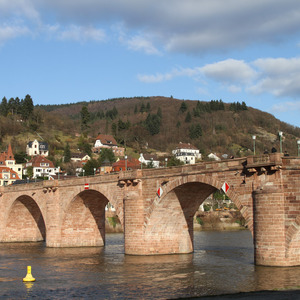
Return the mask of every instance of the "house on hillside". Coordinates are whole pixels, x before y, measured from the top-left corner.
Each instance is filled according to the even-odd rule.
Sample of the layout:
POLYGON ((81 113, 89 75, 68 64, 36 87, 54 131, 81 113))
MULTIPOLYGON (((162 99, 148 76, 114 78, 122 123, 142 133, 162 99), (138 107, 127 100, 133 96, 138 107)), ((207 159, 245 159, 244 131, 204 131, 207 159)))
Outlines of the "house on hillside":
POLYGON ((209 159, 218 161, 222 160, 215 154, 217 153, 210 153, 208 156, 209 159))
POLYGON ((174 150, 172 150, 172 154, 178 159, 186 164, 195 164, 196 160, 199 159, 199 161, 202 157, 202 156, 199 150, 194 146, 189 143, 184 143, 180 142, 174 150))
POLYGON ((45 157, 47 157, 49 154, 49 150, 48 143, 46 142, 40 142, 35 139, 34 141, 31 141, 27 144, 26 149, 26 154, 29 156, 36 156, 41 155, 45 157))
POLYGON ((46 177, 53 176, 60 172, 60 167, 56 168, 53 163, 53 162, 49 160, 44 157, 39 155, 32 158, 29 162, 25 163, 24 171, 24 175, 28 175, 28 168, 32 167, 33 177, 33 178, 42 177, 46 177))
POLYGON ((151 165, 155 168, 158 168, 159 166, 159 160, 158 160, 156 155, 146 154, 140 153, 140 155, 139 160, 141 164, 149 165, 153 164, 151 165))
POLYGON ((17 173, 19 178, 22 178, 22 170, 23 168, 21 164, 16 164, 12 149, 10 143, 7 150, 7 151, 0 153, 0 167, 5 166, 17 173))
POLYGON ((134 158, 129 158, 127 159, 122 159, 114 163, 113 162, 112 168, 112 172, 126 171, 126 169, 128 170, 139 169, 141 164, 139 160, 134 158))
POLYGON ((6 186, 11 184, 17 180, 21 180, 21 179, 18 174, 18 173, 14 171, 10 168, 5 166, 0 166, 0 186, 6 186))
POLYGON ((96 139, 94 146, 92 149, 93 153, 100 153, 102 148, 108 148, 112 150, 115 156, 124 156, 124 148, 122 147, 118 147, 117 143, 115 139, 112 135, 99 134, 97 138, 96 139))
POLYGON ((82 153, 71 153, 71 161, 75 162, 86 161, 91 159, 91 158, 88 154, 82 153))

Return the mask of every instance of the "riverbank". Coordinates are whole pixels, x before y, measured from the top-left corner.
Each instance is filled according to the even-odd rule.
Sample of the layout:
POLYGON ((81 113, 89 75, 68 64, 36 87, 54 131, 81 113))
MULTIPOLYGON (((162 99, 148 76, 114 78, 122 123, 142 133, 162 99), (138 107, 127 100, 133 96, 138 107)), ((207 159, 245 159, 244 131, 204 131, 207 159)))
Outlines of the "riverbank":
MULTIPOLYGON (((239 211, 235 210, 230 210, 226 211, 217 211, 199 212, 199 211, 195 214, 194 221, 194 230, 241 230, 246 229, 244 220, 239 211)), ((117 216, 113 212, 109 212, 106 217, 106 224, 105 222, 106 233, 123 233, 123 229, 119 220, 117 216)))
POLYGON ((253 300, 251 299, 262 300, 283 300, 300 299, 300 290, 283 290, 281 291, 262 291, 246 292, 242 292, 233 294, 215 295, 211 296, 195 297, 183 298, 179 298, 176 300, 182 299, 187 300, 191 299, 196 300, 196 299, 203 300, 215 300, 234 299, 253 300))
POLYGON ((239 211, 235 210, 229 210, 225 211, 212 211, 202 212, 198 211, 195 216, 194 225, 194 230, 233 230, 246 229, 244 220, 239 211))

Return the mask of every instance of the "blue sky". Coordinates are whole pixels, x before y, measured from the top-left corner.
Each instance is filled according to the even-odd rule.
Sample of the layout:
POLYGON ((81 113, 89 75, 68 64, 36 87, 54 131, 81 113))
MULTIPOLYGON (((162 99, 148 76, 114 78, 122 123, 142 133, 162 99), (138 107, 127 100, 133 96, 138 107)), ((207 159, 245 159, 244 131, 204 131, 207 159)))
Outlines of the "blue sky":
POLYGON ((112 1, 96 0, 0 0, 0 99, 14 97, 24 98, 26 94, 30 94, 35 104, 60 104, 120 97, 143 96, 172 96, 179 99, 202 100, 221 99, 225 102, 244 101, 250 106, 266 111, 283 121, 300 127, 300 41, 300 0, 253 0, 249 1, 231 0, 116 0, 112 1))

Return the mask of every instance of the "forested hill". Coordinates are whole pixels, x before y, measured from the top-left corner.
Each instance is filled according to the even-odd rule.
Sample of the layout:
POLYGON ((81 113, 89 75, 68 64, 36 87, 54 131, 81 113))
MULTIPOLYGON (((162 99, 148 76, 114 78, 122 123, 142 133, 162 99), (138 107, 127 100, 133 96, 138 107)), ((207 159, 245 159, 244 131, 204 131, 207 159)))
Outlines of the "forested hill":
POLYGON ((283 131, 283 150, 287 150, 292 155, 297 155, 297 141, 300 137, 300 129, 280 121, 270 114, 247 106, 245 102, 225 103, 220 100, 213 100, 208 102, 184 100, 162 97, 132 97, 59 105, 39 105, 35 106, 30 118, 20 126, 20 119, 16 113, 11 112, 4 116, 1 112, 1 135, 3 148, 7 140, 11 140, 17 150, 21 150, 29 139, 41 137, 50 143, 51 151, 62 151, 68 142, 74 150, 84 141, 92 143, 99 133, 113 134, 118 142, 124 146, 132 148, 138 153, 148 151, 157 151, 170 152, 179 142, 190 143, 199 148, 204 155, 211 152, 239 156, 252 154, 253 146, 252 134, 256 136, 256 154, 263 153, 264 149, 270 150, 274 145, 279 151, 278 131, 283 131), (12 127, 7 128, 8 122, 12 127))

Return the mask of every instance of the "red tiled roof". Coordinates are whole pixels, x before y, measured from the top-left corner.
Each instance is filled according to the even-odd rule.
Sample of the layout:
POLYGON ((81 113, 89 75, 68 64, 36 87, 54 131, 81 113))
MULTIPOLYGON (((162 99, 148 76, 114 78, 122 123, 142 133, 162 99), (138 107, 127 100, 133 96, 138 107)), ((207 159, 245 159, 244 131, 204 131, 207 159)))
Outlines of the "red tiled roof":
POLYGON ((8 160, 15 160, 14 157, 11 146, 11 144, 9 144, 7 151, 8 152, 4 152, 0 153, 0 163, 1 165, 5 165, 5 161, 8 160))
POLYGON ((17 173, 17 172, 14 171, 8 167, 2 167, 1 165, 0 170, 0 179, 4 179, 6 178, 3 178, 3 174, 5 173, 9 173, 10 175, 9 179, 21 180, 20 179, 17 173), (11 175, 15 175, 14 177, 11 175))
POLYGON ((42 156, 36 156, 32 158, 26 165, 28 165, 30 162, 32 165, 32 167, 40 167, 55 168, 55 167, 52 161, 49 160, 42 156), (47 163, 50 165, 46 166, 41 166, 41 163, 47 163))
POLYGON ((100 140, 103 145, 116 145, 117 147, 117 143, 113 136, 111 135, 100 134, 96 139, 96 140, 100 140))

